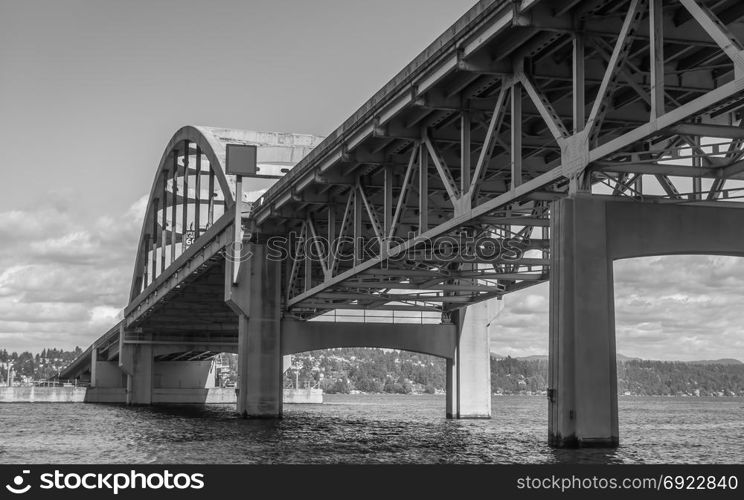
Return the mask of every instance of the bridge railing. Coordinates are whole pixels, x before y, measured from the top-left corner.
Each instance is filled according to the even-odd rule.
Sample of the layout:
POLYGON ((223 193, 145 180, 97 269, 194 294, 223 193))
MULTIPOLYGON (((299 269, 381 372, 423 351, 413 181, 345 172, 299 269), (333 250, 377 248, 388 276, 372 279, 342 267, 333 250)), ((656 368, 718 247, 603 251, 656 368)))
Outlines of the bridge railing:
POLYGON ((442 316, 440 312, 430 311, 418 311, 374 310, 363 309, 355 310, 348 310, 336 309, 318 317, 318 320, 334 322, 384 323, 399 324, 403 323, 410 324, 436 324, 441 323, 442 316))

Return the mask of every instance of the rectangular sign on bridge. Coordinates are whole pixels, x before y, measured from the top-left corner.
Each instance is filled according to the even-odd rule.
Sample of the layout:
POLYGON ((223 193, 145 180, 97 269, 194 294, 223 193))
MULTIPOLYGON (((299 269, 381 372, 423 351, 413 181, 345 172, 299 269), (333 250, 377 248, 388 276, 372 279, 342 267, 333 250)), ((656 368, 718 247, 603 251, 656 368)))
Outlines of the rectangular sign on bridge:
POLYGON ((254 176, 257 174, 257 146, 253 145, 231 144, 226 144, 226 173, 231 175, 254 176))

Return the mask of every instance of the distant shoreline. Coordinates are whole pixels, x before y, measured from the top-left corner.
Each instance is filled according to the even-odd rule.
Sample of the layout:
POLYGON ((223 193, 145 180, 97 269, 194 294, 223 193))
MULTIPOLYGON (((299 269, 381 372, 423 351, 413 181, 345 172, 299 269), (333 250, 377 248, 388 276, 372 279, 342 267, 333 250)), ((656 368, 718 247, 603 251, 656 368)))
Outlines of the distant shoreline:
MULTIPOLYGON (((744 400, 744 395, 725 395, 721 396, 715 395, 703 395, 699 396, 691 395, 650 395, 632 394, 628 395, 622 394, 618 394, 618 398, 668 398, 691 399, 740 399, 744 400)), ((372 396, 393 396, 397 397, 416 396, 421 396, 444 397, 446 393, 427 393, 423 392, 402 394, 400 393, 371 392, 358 392, 354 393, 324 393, 324 396, 339 397, 372 396)), ((547 398, 546 394, 511 393, 507 394, 502 394, 492 393, 492 397, 519 397, 542 398, 547 398)))

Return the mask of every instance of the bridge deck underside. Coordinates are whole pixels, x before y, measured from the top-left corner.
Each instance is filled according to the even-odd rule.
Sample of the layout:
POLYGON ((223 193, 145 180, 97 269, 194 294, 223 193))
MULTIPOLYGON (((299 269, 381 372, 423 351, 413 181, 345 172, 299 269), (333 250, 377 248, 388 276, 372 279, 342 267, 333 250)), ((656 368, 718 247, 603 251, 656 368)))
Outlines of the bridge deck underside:
POLYGON ((234 312, 226 305, 224 298, 225 264, 223 259, 218 261, 192 281, 185 283, 165 298, 151 314, 128 326, 143 335, 163 337, 171 336, 176 337, 187 335, 212 335, 237 334, 238 320, 234 312))

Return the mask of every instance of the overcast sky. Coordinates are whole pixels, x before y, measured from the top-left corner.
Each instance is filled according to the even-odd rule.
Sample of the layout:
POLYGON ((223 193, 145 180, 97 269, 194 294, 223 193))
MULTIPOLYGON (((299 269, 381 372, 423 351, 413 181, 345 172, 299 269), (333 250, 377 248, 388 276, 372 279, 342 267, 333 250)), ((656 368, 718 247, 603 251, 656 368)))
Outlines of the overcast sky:
MULTIPOLYGON (((186 124, 327 135, 472 5, 475 0, 210 0, 144 0, 140 1, 72 0, 0 0, 0 149, 2 174, 0 211, 0 349, 38 351, 45 347, 84 347, 113 325, 126 300, 146 198, 164 145, 176 130, 186 124)), ((617 346, 622 354, 657 359, 708 359, 726 357, 744 358, 743 316, 737 306, 744 303, 744 264, 737 259, 717 257, 664 257, 616 263, 617 346)), ((507 297, 492 338, 492 351, 519 356, 547 353, 547 285, 541 285, 507 297)))

